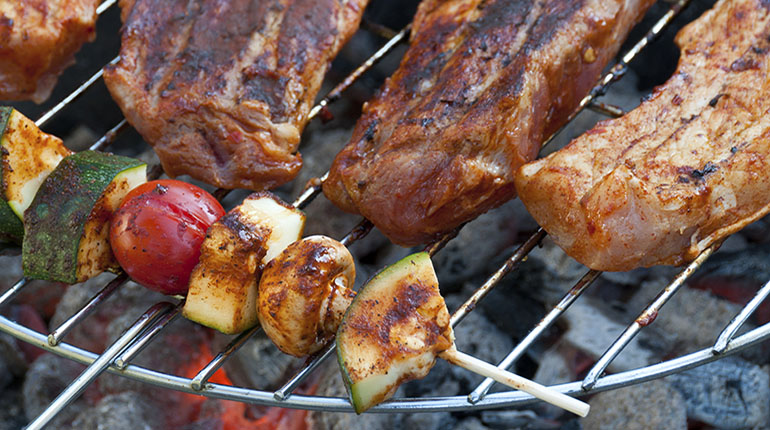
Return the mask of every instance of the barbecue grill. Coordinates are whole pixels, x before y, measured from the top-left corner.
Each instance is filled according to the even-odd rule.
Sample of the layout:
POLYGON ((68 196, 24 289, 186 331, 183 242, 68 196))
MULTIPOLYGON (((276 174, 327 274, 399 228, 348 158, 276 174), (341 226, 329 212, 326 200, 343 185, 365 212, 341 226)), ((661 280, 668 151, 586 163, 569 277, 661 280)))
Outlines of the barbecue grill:
MULTIPOLYGON (((182 301, 170 298, 151 307, 110 346, 99 355, 67 343, 66 338, 71 329, 82 322, 129 278, 122 273, 111 281, 81 309, 48 336, 0 315, 0 330, 33 345, 88 366, 28 428, 41 428, 83 391, 98 375, 105 371, 157 386, 210 397, 263 405, 314 410, 352 412, 348 399, 294 393, 295 388, 334 353, 334 342, 327 346, 276 391, 266 391, 256 387, 242 387, 212 383, 207 380, 242 346, 259 331, 259 326, 239 335, 193 378, 185 378, 132 364, 132 360, 180 315, 182 301)), ((713 246, 683 268, 655 298, 606 350, 582 380, 552 386, 560 392, 578 396, 632 385, 658 378, 718 360, 762 342, 770 337, 770 322, 736 337, 737 332, 770 292, 769 280, 724 329, 711 347, 649 366, 608 375, 603 374, 613 360, 656 315, 685 282, 716 250, 713 246)), ((531 395, 518 391, 487 393, 494 382, 487 378, 466 396, 395 398, 373 408, 371 412, 391 413, 423 411, 459 411, 521 406, 537 401, 531 395)), ((614 83, 622 77, 627 66, 674 18, 688 4, 688 0, 677 0, 652 27, 601 79, 591 93, 582 100, 572 119, 585 107, 610 116, 623 115, 622 109, 595 101, 614 83)), ((509 369, 535 343, 601 274, 588 269, 585 274, 498 365, 509 369)), ((548 234, 539 228, 452 314, 451 325, 458 325, 505 275, 514 270, 548 234)), ((310 113, 311 118, 317 116, 375 63, 408 37, 409 27, 397 32, 370 25, 362 31, 377 31, 381 34, 389 34, 390 39, 316 105, 310 113)), ((100 70, 35 122, 41 127, 102 78, 100 70)), ((129 125, 123 120, 92 145, 91 149, 104 149, 129 125)), ((29 282, 23 277, 0 296, 0 307, 11 303, 29 282)), ((347 245, 366 235, 372 226, 363 219, 342 241, 347 245)), ((308 188, 292 203, 302 209, 320 194, 320 185, 308 188)), ((450 235, 426 248, 432 255, 439 250, 454 236, 450 235)), ((99 15, 114 6, 117 0, 106 0, 98 8, 99 15)), ((219 189, 214 195, 221 199, 227 192, 219 189)))

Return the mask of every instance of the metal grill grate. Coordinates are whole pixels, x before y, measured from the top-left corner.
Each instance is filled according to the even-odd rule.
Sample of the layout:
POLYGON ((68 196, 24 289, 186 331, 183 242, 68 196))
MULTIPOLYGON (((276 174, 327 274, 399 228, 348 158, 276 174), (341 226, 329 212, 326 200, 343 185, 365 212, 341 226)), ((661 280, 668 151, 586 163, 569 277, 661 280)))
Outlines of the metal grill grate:
MULTIPOLYGON (((123 273, 110 282, 82 308, 47 336, 0 315, 0 330, 25 342, 89 366, 28 428, 41 428, 80 393, 104 370, 156 386, 210 397, 264 405, 330 411, 353 411, 347 399, 293 394, 298 385, 333 353, 334 343, 329 344, 275 392, 208 382, 209 377, 261 328, 254 328, 238 336, 193 378, 186 378, 131 364, 132 359, 179 316, 182 302, 162 302, 151 307, 113 344, 99 355, 64 342, 66 335, 129 279, 123 273)), ((579 395, 614 389, 658 378, 714 361, 752 346, 770 337, 770 324, 766 324, 737 337, 733 336, 770 292, 770 281, 764 285, 723 331, 712 347, 657 364, 629 371, 603 376, 605 369, 642 329, 648 316, 656 314, 684 283, 715 252, 712 246, 681 271, 635 319, 597 361, 583 380, 558 385, 551 387, 566 394, 579 395)), ((466 396, 418 398, 396 398, 373 408, 372 412, 451 411, 518 406, 537 401, 530 395, 516 390, 487 394, 494 381, 487 379, 466 396)), ((611 84, 622 77, 628 63, 658 35, 687 4, 689 0, 678 0, 642 39, 638 41, 600 81, 591 93, 582 100, 570 120, 586 107, 609 116, 621 116, 623 110, 595 101, 611 84)), ((590 269, 498 365, 509 369, 581 295, 601 274, 590 269)), ((487 295, 506 274, 515 269, 547 234, 540 228, 516 250, 501 267, 482 284, 450 318, 454 327, 487 295)), ((407 38, 409 26, 397 33, 371 25, 374 31, 396 34, 310 111, 311 119, 317 115, 375 63, 407 38)), ((42 126, 102 78, 100 70, 37 120, 36 125, 42 126)), ((123 119, 95 143, 90 149, 102 149, 111 144, 119 133, 129 127, 123 119)), ((373 226, 363 219, 341 242, 348 245, 365 236, 373 226)), ((29 282, 23 277, 0 296, 0 307, 9 303, 29 282)), ((292 205, 302 208, 320 194, 320 185, 306 189, 292 205)), ((433 255, 455 236, 449 235, 426 249, 433 255)), ((99 15, 115 4, 117 0, 105 0, 98 9, 99 15)), ((214 194, 221 199, 228 191, 219 190, 214 194)), ((158 177, 161 172, 157 168, 153 174, 158 177)))

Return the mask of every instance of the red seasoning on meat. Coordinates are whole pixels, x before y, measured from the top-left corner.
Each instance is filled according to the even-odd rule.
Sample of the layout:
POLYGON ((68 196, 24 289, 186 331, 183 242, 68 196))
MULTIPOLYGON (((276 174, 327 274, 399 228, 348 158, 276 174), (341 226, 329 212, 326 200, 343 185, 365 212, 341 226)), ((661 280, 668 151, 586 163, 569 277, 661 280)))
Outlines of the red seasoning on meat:
POLYGON ((75 54, 85 42, 93 40, 95 33, 96 10, 100 0, 0 0, 0 100, 31 100, 39 104, 48 98, 61 72, 73 62, 75 54))
POLYGON ((186 174, 218 187, 260 190, 271 188, 291 180, 303 164, 297 148, 312 103, 331 61, 357 28, 367 0, 301 0, 287 1, 265 0, 120 0, 124 24, 120 63, 105 70, 105 83, 128 120, 154 148, 166 172, 172 176, 186 174))
POLYGON ((324 187, 325 194, 342 209, 366 216, 395 243, 409 246, 430 241, 516 196, 513 179, 516 168, 536 157, 542 141, 559 128, 592 87, 635 23, 641 18, 654 0, 561 0, 539 1, 509 0, 423 0, 414 21, 411 45, 397 71, 385 84, 376 97, 366 105, 348 146, 337 156, 324 187))
POLYGON ((616 271, 660 264, 681 264, 693 259, 706 248, 770 212, 770 114, 770 3, 763 0, 721 0, 712 9, 680 31, 675 40, 682 52, 677 70, 667 83, 656 89, 651 98, 620 119, 604 121, 560 151, 523 167, 517 175, 516 184, 522 200, 535 218, 567 253, 593 269, 616 271))

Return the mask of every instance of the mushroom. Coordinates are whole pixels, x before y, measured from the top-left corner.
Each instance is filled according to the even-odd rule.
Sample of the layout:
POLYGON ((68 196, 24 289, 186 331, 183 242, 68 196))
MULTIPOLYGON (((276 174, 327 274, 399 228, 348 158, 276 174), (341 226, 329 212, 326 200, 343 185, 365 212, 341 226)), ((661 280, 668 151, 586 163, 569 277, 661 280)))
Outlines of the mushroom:
POLYGON ((258 302, 258 317, 264 331, 281 351, 299 357, 317 352, 326 343, 333 338, 346 310, 356 294, 351 290, 355 279, 355 267, 352 255, 342 243, 325 236, 316 235, 307 237, 289 245, 264 268, 259 285, 258 302))

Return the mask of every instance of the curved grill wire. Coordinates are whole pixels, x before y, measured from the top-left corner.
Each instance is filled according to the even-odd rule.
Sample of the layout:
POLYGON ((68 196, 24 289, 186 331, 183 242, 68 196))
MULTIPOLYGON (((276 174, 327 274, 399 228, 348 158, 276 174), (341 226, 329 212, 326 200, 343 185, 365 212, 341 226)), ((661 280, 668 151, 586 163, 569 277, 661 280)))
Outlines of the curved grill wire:
MULTIPOLYGON (((104 370, 146 383, 189 393, 262 405, 330 411, 353 411, 347 399, 293 394, 298 385, 332 354, 335 346, 334 341, 313 357, 277 391, 271 392, 256 389, 209 383, 207 379, 261 328, 256 327, 239 335, 192 379, 163 373, 130 363, 152 340, 178 317, 183 301, 158 303, 149 309, 112 345, 98 355, 62 341, 68 333, 129 279, 125 274, 119 274, 76 313, 47 336, 0 315, 0 330, 33 345, 89 366, 27 429, 41 428, 81 393, 104 370)), ((770 292, 770 280, 766 283, 720 334, 713 347, 642 368, 603 376, 607 367, 645 325, 645 317, 656 314, 693 273, 709 258, 717 247, 713 245, 681 271, 635 319, 597 361, 583 380, 551 386, 565 394, 580 395, 618 388, 658 378, 708 363, 737 352, 770 338, 770 322, 738 337, 733 337, 770 292)), ((448 411, 518 406, 537 401, 530 395, 516 390, 487 394, 494 382, 487 378, 466 396, 419 398, 396 398, 372 408, 372 412, 448 411)), ((628 63, 658 35, 690 1, 678 0, 641 40, 622 56, 620 61, 603 77, 570 117, 570 122, 584 107, 609 116, 621 116, 624 112, 617 107, 594 101, 614 82, 622 77, 628 63)), ((590 269, 497 366, 509 369, 526 351, 602 273, 590 269)), ((505 275, 516 268, 547 234, 541 228, 522 244, 497 271, 490 276, 450 317, 454 327, 490 292, 505 275)), ((312 109, 309 115, 312 119, 337 98, 364 73, 408 36, 409 26, 397 33, 376 24, 363 26, 372 32, 392 34, 391 39, 346 78, 312 109)), ((102 78, 101 69, 36 121, 41 127, 102 78)), ((124 118, 92 145, 91 149, 103 150, 128 126, 124 118)), ((341 240, 346 246, 365 236, 373 227, 365 218, 341 240)), ((29 282, 23 277, 0 296, 0 307, 9 303, 29 282)), ((292 204, 302 209, 320 194, 320 185, 305 190, 292 204)), ((455 236, 456 231, 426 248, 432 256, 455 236)), ((100 14, 115 4, 117 0, 105 0, 96 11, 100 14)), ((214 193, 221 200, 227 193, 225 189, 214 193)), ((156 177, 163 173, 156 167, 149 175, 156 177)))

